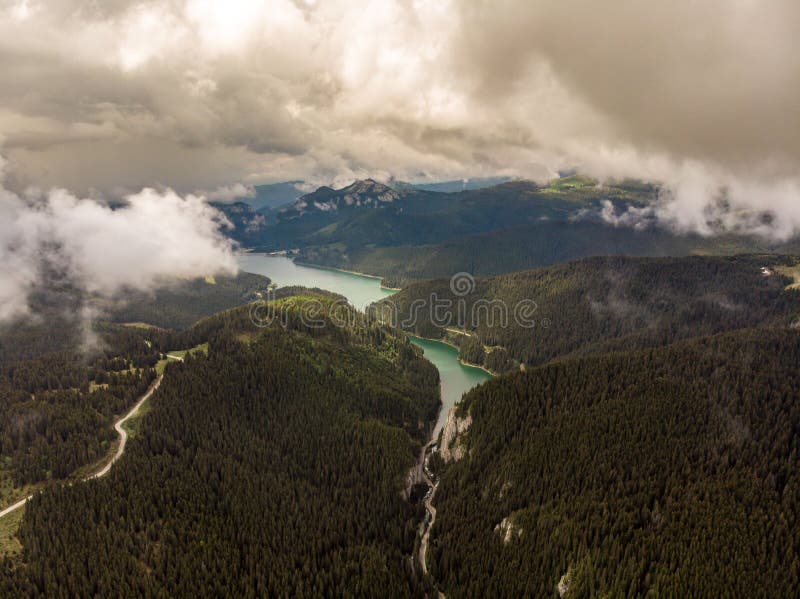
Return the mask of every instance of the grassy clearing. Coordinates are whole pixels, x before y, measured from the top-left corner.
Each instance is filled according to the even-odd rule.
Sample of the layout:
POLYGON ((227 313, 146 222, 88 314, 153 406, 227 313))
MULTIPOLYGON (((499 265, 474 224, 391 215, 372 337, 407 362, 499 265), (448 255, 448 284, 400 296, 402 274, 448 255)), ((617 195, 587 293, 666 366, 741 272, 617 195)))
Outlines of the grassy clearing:
POLYGON ((46 484, 46 481, 34 485, 28 484, 19 487, 15 487, 11 471, 5 469, 0 472, 0 509, 4 509, 22 498, 26 497, 46 484))
POLYGON ((135 438, 141 427, 141 420, 151 409, 151 400, 148 400, 140 407, 137 413, 126 421, 121 427, 128 433, 129 440, 135 438))
POLYGON ((236 336, 237 340, 247 345, 251 343, 258 337, 258 333, 252 332, 242 332, 236 336))
MULTIPOLYGON (((132 361, 128 368, 124 370, 114 371, 109 371, 108 374, 115 374, 119 375, 126 374, 139 374, 142 370, 134 367, 132 361)), ((108 389, 109 385, 108 383, 98 383, 94 381, 89 381, 89 392, 91 393, 99 389, 108 389)))
POLYGON ((293 295, 285 298, 272 300, 268 302, 268 305, 277 309, 281 309, 302 306, 309 302, 317 302, 324 301, 323 299, 317 296, 307 295, 293 295))
POLYGON ((800 265, 796 265, 790 266, 780 266, 776 268, 777 272, 792 279, 793 283, 792 283, 785 288, 789 289, 800 290, 800 265))
POLYGON ((159 328, 154 325, 144 322, 126 322, 121 324, 126 327, 142 329, 150 329, 159 328))
POLYGON ((17 533, 26 508, 23 507, 11 513, 0 519, 0 556, 7 557, 15 557, 19 555, 22 549, 21 543, 17 537, 17 533))
POLYGON ((468 337, 477 337, 477 335, 468 331, 451 327, 446 327, 445 330, 450 333, 468 337))
POLYGON ((165 359, 157 362, 155 368, 157 375, 161 375, 164 373, 166 366, 169 361, 169 359, 165 359))
POLYGON ((167 355, 176 357, 183 358, 187 355, 192 355, 198 353, 208 354, 208 343, 204 343, 189 349, 181 350, 173 350, 168 352, 167 355))
POLYGON ((591 179, 581 176, 576 175, 552 181, 549 185, 541 190, 543 192, 548 193, 557 193, 573 191, 573 190, 596 186, 597 182, 591 179))

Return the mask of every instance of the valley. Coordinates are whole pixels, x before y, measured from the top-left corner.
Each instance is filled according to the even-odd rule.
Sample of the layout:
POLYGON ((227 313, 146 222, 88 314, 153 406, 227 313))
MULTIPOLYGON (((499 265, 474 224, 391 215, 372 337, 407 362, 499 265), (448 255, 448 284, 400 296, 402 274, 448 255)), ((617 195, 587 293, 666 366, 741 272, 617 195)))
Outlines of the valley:
MULTIPOLYGON (((725 535, 743 509, 763 514, 779 510, 788 523, 798 518, 790 465, 796 460, 795 409, 796 322, 800 313, 800 296, 793 287, 797 259, 786 256, 654 258, 594 258, 501 277, 475 279, 465 295, 449 279, 412 284, 397 292, 383 288, 377 278, 295 264, 289 257, 248 254, 239 255, 241 268, 260 285, 245 292, 256 301, 203 318, 184 330, 138 325, 113 329, 141 351, 174 363, 157 367, 161 383, 137 424, 136 434, 90 484, 52 485, 27 503, 24 518, 9 520, 8 559, 0 587, 11 595, 52 589, 43 569, 55 556, 46 547, 70 546, 74 556, 60 566, 78 595, 97 583, 99 569, 112 573, 106 583, 180 595, 221 580, 226 588, 288 592, 293 582, 284 576, 299 559, 305 573, 300 594, 388 585, 404 596, 541 595, 558 587, 579 595, 601 592, 642 594, 654 587, 682 592, 703 578, 714 589, 707 566, 721 573, 720 584, 763 585, 762 567, 777 587, 791 588, 791 557, 765 553, 768 564, 723 551, 737 544, 725 535), (458 325, 418 320, 404 332, 374 319, 390 301, 404 323, 409 305, 435 294, 467 309, 483 301, 515 302, 538 297, 536 318, 548 318, 549 327, 458 325), (691 530, 700 530, 724 562, 713 561, 700 548, 667 571, 660 556, 669 555, 672 564, 691 530), (92 534, 88 544, 75 545, 96 517, 116 519, 121 514, 133 514, 92 534), (530 564, 525 577, 504 571, 507 556, 530 564), (281 567, 257 575, 251 567, 266 554, 281 567), (230 518, 277 540, 268 542, 243 534, 230 518), (509 373, 493 377, 463 360, 509 373), (186 582, 201 562, 214 567, 186 582), (373 305, 365 316, 349 304, 373 305), (255 520, 269 504, 275 516, 255 520), (722 504, 724 493, 736 489, 734 499, 722 504), (711 521, 708 509, 723 505, 711 521), (243 549, 258 546, 257 558, 243 549), (133 540, 139 550, 121 549, 133 540)), ((776 547, 787 547, 792 528, 760 520, 761 532, 776 547)), ((216 281, 170 297, 176 315, 199 293, 219 294, 216 281)), ((169 315, 158 295, 145 311, 169 315)), ((95 374, 94 393, 106 383, 95 374)))
POLYGON ((474 599, 800 598, 800 4, 796 0, 645 3, 387 0, 112 0, 0 0, 0 397, 0 599, 82 598, 159 599, 474 599))
MULTIPOLYGON (((244 271, 264 275, 279 286, 292 287, 321 288, 343 296, 354 306, 360 310, 366 310, 373 302, 392 297, 396 291, 381 287, 379 280, 373 277, 318 268, 297 264, 287 257, 252 254, 248 253, 239 257, 241 267, 244 271)), ((411 336, 411 343, 422 349, 424 357, 435 365, 440 374, 442 407, 432 433, 432 439, 436 438, 444 423, 450 410, 466 391, 491 377, 479 368, 462 365, 458 360, 458 351, 444 343, 434 340, 411 336)))
MULTIPOLYGON (((417 554, 423 576, 428 577, 427 552, 431 529, 435 523, 436 511, 434 504, 436 485, 427 465, 428 459, 450 411, 465 393, 491 376, 479 368, 464 365, 458 360, 458 350, 440 341, 411 336, 410 341, 422 350, 424 358, 430 361, 439 371, 441 405, 428 442, 422 450, 420 463, 415 468, 421 470, 422 481, 428 488, 422 501, 427 514, 420 525, 419 547, 417 554)), ((394 290, 384 289, 376 278, 356 274, 320 269, 297 264, 285 257, 245 254, 240 257, 241 269, 266 276, 280 286, 320 287, 339 294, 364 310, 374 302, 393 295, 394 290)))
MULTIPOLYGON (((270 293, 264 286, 265 282, 289 289, 323 288, 334 295, 329 298, 346 297, 354 305, 360 303, 364 306, 391 295, 393 291, 382 288, 376 278, 298 265, 284 257, 245 254, 239 257, 244 272, 251 271, 262 277, 256 284, 260 283, 262 297, 268 298, 270 293)), ((456 349, 437 341, 412 338, 412 341, 439 370, 439 396, 444 405, 435 412, 437 416, 430 421, 429 436, 423 439, 426 444, 434 443, 450 409, 468 389, 490 377, 480 369, 468 367, 459 363, 456 349)), ((217 282, 206 282, 204 288, 188 291, 186 295, 173 295, 155 298, 150 309, 140 303, 133 314, 143 317, 135 326, 127 328, 131 334, 144 336, 148 348, 155 344, 161 347, 190 346, 211 334, 211 329, 197 337, 189 330, 182 334, 166 334, 151 326, 147 321, 147 310, 160 310, 149 314, 176 313, 189 302, 196 305, 193 297, 207 289, 212 296, 218 293, 217 282)), ((98 479, 108 474, 126 450, 127 433, 124 425, 149 398, 163 378, 162 373, 153 383, 148 391, 114 427, 121 437, 114 455, 97 473, 89 475, 88 479, 98 479)), ((183 361, 190 355, 198 355, 194 350, 177 352, 161 349, 167 360, 183 361)), ((432 481, 428 478, 431 491, 423 503, 423 509, 434 515, 432 481)), ((31 497, 26 498, 4 511, 4 516, 25 504, 31 497)), ((421 539, 427 544, 433 520, 430 520, 421 539)), ((199 346, 204 354, 209 351, 207 342, 199 346)), ((122 313, 127 321, 133 319, 127 313, 122 313)), ((426 465, 424 470, 426 478, 430 475, 426 465)), ((163 373, 164 369, 159 365, 158 370, 163 373)), ((242 274, 240 280, 250 275, 242 274)), ((425 559, 424 549, 420 558, 425 559)), ((226 301, 235 301, 234 296, 226 301)))

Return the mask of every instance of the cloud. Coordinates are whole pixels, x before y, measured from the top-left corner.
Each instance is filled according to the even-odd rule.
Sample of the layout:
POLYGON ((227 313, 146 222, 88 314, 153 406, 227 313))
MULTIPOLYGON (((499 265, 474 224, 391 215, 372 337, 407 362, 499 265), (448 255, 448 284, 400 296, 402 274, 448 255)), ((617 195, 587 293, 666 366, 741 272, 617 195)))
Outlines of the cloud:
POLYGON ((89 3, 73 0, 0 0, 0 67, 5 75, 0 92, 0 129, 18 186, 66 186, 82 194, 165 185, 180 192, 288 180, 343 183, 356 177, 450 179, 502 175, 542 179, 573 165, 598 178, 642 177, 665 184, 658 216, 671 226, 709 234, 723 226, 786 238, 798 229, 800 141, 800 54, 795 49, 800 5, 792 0, 773 0, 768 9, 753 0, 677 0, 656 6, 634 0, 621 0, 611 7, 591 0, 511 0, 460 2, 453 0, 386 0, 381 2, 277 0, 113 0, 89 3))
POLYGON ((255 197, 256 193, 254 187, 245 185, 241 183, 237 183, 230 185, 217 187, 216 189, 201 195, 204 195, 207 199, 212 201, 231 202, 239 199, 255 197))
POLYGON ((33 191, 27 196, 19 196, 0 187, 0 322, 29 313, 29 297, 35 286, 54 276, 88 293, 116 299, 129 290, 149 290, 180 277, 191 277, 236 272, 237 266, 231 243, 219 231, 226 223, 222 215, 198 196, 179 197, 174 191, 146 189, 127 197, 123 205, 115 207, 94 199, 81 199, 62 189, 55 189, 45 194, 33 191))
POLYGON ((618 213, 613 203, 608 200, 603 200, 600 215, 603 221, 616 227, 630 227, 640 231, 651 227, 654 223, 653 215, 654 211, 652 207, 645 207, 629 206, 622 212, 618 213))
POLYGON ((4 240, 0 247, 0 322, 19 316, 27 312, 27 297, 38 276, 38 269, 36 263, 35 246, 18 227, 18 217, 25 208, 16 196, 0 189, 0 239, 4 240))

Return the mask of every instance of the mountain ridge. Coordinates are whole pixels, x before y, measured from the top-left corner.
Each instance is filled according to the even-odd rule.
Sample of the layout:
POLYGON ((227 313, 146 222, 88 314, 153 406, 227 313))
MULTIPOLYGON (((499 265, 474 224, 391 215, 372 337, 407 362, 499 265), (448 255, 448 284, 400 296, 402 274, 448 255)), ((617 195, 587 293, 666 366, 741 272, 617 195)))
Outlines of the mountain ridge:
POLYGON ((279 219, 288 219, 300 217, 306 213, 315 210, 326 212, 339 210, 345 208, 375 207, 382 204, 389 204, 401 198, 403 194, 387 186, 372 179, 356 180, 356 181, 349 185, 339 189, 323 186, 312 192, 302 196, 293 203, 291 207, 282 209, 279 213, 279 219))

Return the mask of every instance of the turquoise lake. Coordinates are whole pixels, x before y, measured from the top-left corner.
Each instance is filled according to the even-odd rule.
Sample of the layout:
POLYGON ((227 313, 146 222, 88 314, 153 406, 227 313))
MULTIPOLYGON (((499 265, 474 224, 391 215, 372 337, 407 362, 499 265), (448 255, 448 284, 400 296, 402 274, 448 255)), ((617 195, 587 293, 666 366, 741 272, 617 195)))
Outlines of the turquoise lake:
MULTIPOLYGON (((239 257, 240 268, 245 271, 266 276, 280 286, 298 285, 308 287, 316 287, 334 292, 346 297, 351 304, 362 310, 371 303, 389 296, 395 292, 381 287, 379 279, 344 272, 295 264, 292 260, 286 257, 257 254, 244 254, 239 257)), ((423 350, 425 358, 431 361, 440 371, 442 407, 433 433, 434 439, 446 420, 449 410, 469 389, 491 378, 489 374, 478 368, 463 365, 457 360, 458 353, 456 349, 445 343, 418 338, 412 336, 410 341, 423 350)))

